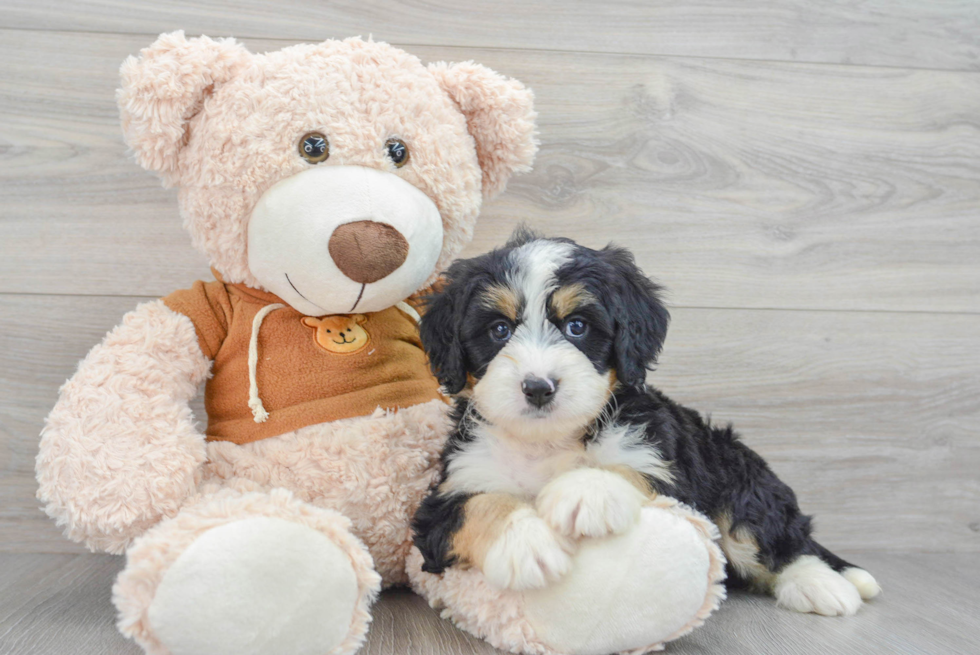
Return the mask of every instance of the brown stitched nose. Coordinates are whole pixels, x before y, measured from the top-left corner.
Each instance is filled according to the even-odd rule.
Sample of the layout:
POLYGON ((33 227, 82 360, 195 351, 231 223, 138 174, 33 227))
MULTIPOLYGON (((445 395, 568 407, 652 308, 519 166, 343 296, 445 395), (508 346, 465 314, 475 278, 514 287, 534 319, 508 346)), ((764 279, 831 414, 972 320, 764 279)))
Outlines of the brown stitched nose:
POLYGON ((363 284, 375 282, 389 275, 401 266, 408 256, 409 244, 403 235, 392 226, 369 220, 362 220, 345 224, 336 228, 330 238, 328 248, 331 257, 343 274, 355 282, 363 284))

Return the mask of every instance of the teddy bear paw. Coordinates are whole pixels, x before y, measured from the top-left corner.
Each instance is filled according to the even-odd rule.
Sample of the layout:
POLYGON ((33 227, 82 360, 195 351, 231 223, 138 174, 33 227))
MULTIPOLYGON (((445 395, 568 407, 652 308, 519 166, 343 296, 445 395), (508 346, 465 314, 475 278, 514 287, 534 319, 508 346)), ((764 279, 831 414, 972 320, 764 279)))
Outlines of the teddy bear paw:
POLYGON ((538 512, 553 529, 569 537, 600 537, 610 534, 620 534, 627 531, 637 523, 642 505, 645 499, 644 495, 624 478, 614 472, 602 469, 582 468, 563 474, 544 487, 537 499, 538 512))
POLYGON ((356 573, 347 554, 318 530, 277 518, 259 517, 235 521, 212 529, 197 538, 165 573, 147 613, 156 638, 174 655, 259 655, 275 652, 296 655, 321 655, 339 646, 352 629, 352 619, 359 597, 356 573))
POLYGON ((508 524, 487 551, 482 568, 485 577, 490 584, 499 588, 516 590, 541 588, 563 576, 571 567, 571 544, 560 535, 556 534, 531 508, 524 508, 515 511, 508 519, 508 524))

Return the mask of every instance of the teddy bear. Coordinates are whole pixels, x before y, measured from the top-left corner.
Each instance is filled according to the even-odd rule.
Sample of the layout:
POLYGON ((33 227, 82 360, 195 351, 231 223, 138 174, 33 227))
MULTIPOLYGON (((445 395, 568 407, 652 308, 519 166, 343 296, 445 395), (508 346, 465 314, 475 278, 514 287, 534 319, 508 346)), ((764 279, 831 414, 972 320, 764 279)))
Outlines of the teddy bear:
MULTIPOLYGON (((599 614, 583 605, 582 586, 572 574, 563 588, 526 595, 484 588, 478 571, 459 569, 436 580, 418 569, 410 527, 411 516, 437 475, 438 455, 448 432, 447 401, 429 370, 418 336, 418 297, 470 240, 481 203, 502 191, 511 175, 529 170, 536 148, 532 93, 520 83, 473 62, 422 64, 418 58, 385 43, 350 37, 254 55, 232 39, 191 38, 174 31, 123 63, 118 97, 124 136, 139 164, 178 190, 180 212, 193 245, 209 258, 215 278, 139 306, 91 350, 65 385, 43 428, 36 466, 40 501, 69 537, 95 550, 127 555, 112 592, 120 630, 153 655, 350 654, 364 642, 372 605, 382 587, 410 583, 463 627, 513 650, 532 652, 576 651, 577 633, 568 617, 599 614), (207 425, 199 428, 189 403, 203 385, 207 425), (562 604, 578 604, 579 613, 559 611, 562 604)), ((717 604, 720 554, 700 518, 664 509, 679 536, 652 555, 623 542, 583 546, 576 563, 586 587, 617 566, 657 557, 686 574, 654 581, 613 604, 652 607, 687 600, 673 632, 689 630, 717 604)), ((591 649, 628 650, 647 646, 650 634, 616 628, 581 641, 591 649)), ((659 514, 634 532, 665 526, 659 514)))

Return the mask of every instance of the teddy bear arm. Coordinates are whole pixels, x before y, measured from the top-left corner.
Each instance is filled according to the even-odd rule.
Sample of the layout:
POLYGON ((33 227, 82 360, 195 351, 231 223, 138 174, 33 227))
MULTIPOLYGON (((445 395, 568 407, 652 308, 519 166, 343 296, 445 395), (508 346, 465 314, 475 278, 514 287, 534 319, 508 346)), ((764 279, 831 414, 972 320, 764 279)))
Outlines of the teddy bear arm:
POLYGON ((191 319, 168 308, 161 300, 140 305, 89 352, 72 378, 61 388, 59 400, 46 420, 35 465, 39 484, 38 498, 46 504, 45 511, 62 525, 70 539, 86 543, 91 549, 119 553, 137 536, 165 516, 172 516, 195 487, 195 472, 205 459, 205 439, 195 426, 189 403, 209 373, 210 362, 202 351, 191 319))

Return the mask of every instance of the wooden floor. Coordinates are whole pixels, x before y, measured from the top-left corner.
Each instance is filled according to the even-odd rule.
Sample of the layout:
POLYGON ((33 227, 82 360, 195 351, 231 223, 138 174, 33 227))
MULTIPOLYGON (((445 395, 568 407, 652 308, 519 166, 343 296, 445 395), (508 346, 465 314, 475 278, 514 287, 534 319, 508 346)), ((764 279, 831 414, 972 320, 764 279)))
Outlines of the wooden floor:
MULTIPOLYGON (((427 61, 474 59, 528 83, 536 93, 542 148, 535 169, 484 210, 470 254, 498 245, 519 222, 595 246, 613 240, 633 248, 644 268, 668 287, 674 320, 662 362, 650 379, 677 399, 734 423, 797 491, 804 509, 817 515, 819 539, 881 569, 887 595, 851 621, 833 621, 769 611, 767 600, 736 597, 701 631, 670 647, 669 652, 979 652, 976 591, 980 522, 980 1, 964 0, 922 2, 773 0, 517 1, 217 0, 3 0, 0 14, 0 653, 129 652, 112 629, 108 591, 118 560, 82 555, 37 508, 33 464, 41 422, 76 363, 132 306, 209 276, 207 263, 191 249, 177 215, 175 195, 133 164, 122 142, 114 97, 119 63, 169 29, 236 37, 257 52, 301 41, 369 34, 410 50, 427 61)), ((485 651, 405 593, 388 596, 377 611, 369 653, 485 651)))
MULTIPOLYGON (((975 611, 980 602, 980 553, 888 555, 846 554, 874 572, 885 588, 882 595, 850 618, 831 618, 799 614, 775 607, 772 599, 735 591, 703 628, 669 645, 669 655, 847 655, 859 653, 866 655, 975 655, 980 649, 975 611)), ((0 653, 7 655, 138 655, 142 650, 116 632, 110 600, 112 580, 124 561, 121 557, 84 554, 0 554, 0 653)), ((385 592, 374 608, 372 626, 361 655, 486 655, 501 653, 482 641, 452 627, 414 593, 401 589, 385 592)))

